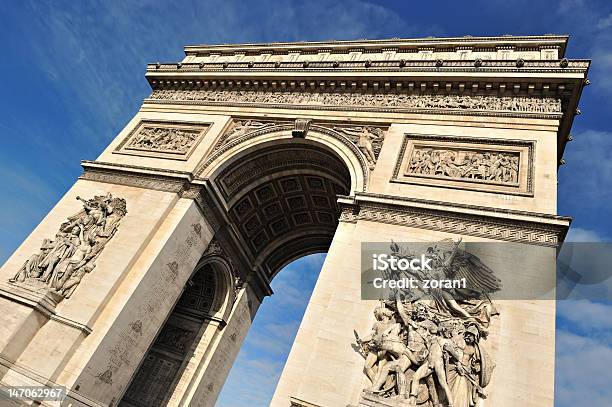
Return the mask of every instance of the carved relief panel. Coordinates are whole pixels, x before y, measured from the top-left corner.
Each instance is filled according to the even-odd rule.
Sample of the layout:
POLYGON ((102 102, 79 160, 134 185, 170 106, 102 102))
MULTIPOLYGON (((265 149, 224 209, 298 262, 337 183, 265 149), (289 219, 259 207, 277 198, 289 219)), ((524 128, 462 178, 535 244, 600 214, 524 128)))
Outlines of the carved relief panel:
POLYGON ((95 196, 90 199, 76 198, 83 203, 83 209, 69 218, 62 224, 54 237, 44 239, 38 252, 31 255, 9 282, 29 289, 34 291, 52 293, 58 302, 65 298, 70 298, 85 275, 94 271, 98 258, 109 241, 113 238, 119 227, 121 220, 128 213, 125 199, 113 196, 109 193, 103 196, 95 196))
POLYGON ((481 138, 406 134, 394 171, 391 181, 395 182, 426 185, 491 192, 533 196, 533 160, 535 141, 485 139, 481 138))
POLYGON ((210 127, 210 123, 173 122, 151 121, 145 120, 140 123, 123 141, 114 152, 117 153, 178 160, 187 160, 204 136, 210 127))

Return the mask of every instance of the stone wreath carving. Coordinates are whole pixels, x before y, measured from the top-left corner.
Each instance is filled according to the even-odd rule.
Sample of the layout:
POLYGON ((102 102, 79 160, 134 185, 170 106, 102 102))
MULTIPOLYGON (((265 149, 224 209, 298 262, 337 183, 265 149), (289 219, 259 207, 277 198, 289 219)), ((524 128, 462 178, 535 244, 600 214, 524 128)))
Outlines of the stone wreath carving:
MULTIPOLYGON (((468 282, 467 289, 456 289, 439 288, 407 293, 395 292, 389 300, 380 302, 374 311, 376 321, 370 333, 360 338, 355 331, 356 343, 355 348, 365 359, 364 372, 373 384, 363 392, 360 406, 379 401, 381 405, 433 407, 437 406, 472 407, 478 405, 478 400, 486 397, 485 389, 490 382, 495 364, 481 344, 486 339, 491 318, 499 314, 488 295, 501 289, 501 282, 478 257, 459 249, 459 243, 447 238, 427 248, 428 256, 433 259, 432 271, 428 271, 426 276, 413 271, 405 272, 418 279, 448 279, 465 278, 468 282)), ((416 256, 408 250, 392 242, 391 256, 410 260, 416 256)), ((404 276, 397 275, 388 277, 398 279, 404 276)))
POLYGON ((418 109, 479 110, 543 113, 561 113, 561 100, 556 98, 513 97, 447 95, 424 95, 355 93, 313 92, 269 91, 234 90, 191 90, 157 89, 152 92, 150 99, 155 100, 196 101, 222 103, 291 104, 295 105, 328 106, 352 106, 381 108, 418 109))
POLYGON ((110 193, 104 196, 96 196, 92 199, 87 200, 77 197, 83 204, 83 210, 68 218, 61 226, 53 239, 44 239, 39 252, 33 255, 26 261, 13 278, 9 279, 10 283, 27 286, 36 290, 41 289, 55 293, 64 298, 71 296, 85 274, 89 273, 95 268, 97 259, 108 242, 115 235, 121 220, 127 212, 125 199, 115 197, 110 193))

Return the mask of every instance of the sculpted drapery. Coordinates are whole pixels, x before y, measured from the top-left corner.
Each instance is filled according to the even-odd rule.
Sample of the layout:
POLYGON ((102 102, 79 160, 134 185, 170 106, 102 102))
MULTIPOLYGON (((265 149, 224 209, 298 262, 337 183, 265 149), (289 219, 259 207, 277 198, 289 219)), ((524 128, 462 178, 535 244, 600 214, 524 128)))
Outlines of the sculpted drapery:
POLYGON ((53 239, 44 239, 39 252, 32 255, 9 282, 20 285, 25 285, 36 288, 42 287, 59 295, 64 298, 69 298, 77 287, 84 275, 92 271, 96 265, 96 260, 109 240, 114 236, 121 220, 127 212, 125 199, 113 197, 110 193, 104 196, 97 196, 88 200, 77 197, 83 204, 83 209, 76 214, 68 218, 61 226, 53 239))
MULTIPOLYGON (((491 319, 499 314, 488 295, 501 289, 501 282, 478 257, 459 249, 459 243, 448 239, 427 248, 434 261, 434 268, 429 272, 431 279, 450 278, 466 278, 468 289, 432 289, 416 294, 395 290, 395 297, 381 302, 373 311, 376 321, 369 334, 361 338, 355 331, 357 349, 365 358, 364 372, 373 384, 365 391, 375 396, 408 404, 412 406, 433 407, 441 404, 457 407, 475 407, 481 398, 486 398, 485 387, 489 384, 495 364, 483 347, 481 342, 486 339, 491 319)), ((393 243, 391 247, 392 256, 410 258, 410 252, 393 243)))

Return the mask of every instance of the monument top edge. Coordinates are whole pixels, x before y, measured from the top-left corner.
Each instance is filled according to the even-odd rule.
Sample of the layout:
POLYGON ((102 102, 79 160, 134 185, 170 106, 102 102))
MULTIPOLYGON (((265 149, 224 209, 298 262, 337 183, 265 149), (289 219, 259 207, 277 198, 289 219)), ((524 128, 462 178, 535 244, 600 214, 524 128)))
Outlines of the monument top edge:
POLYGON ((285 42, 255 43, 223 44, 204 44, 188 45, 184 47, 185 55, 216 53, 253 52, 276 51, 314 51, 322 49, 328 49, 336 51, 342 50, 347 51, 352 48, 363 49, 398 48, 407 49, 411 48, 465 46, 482 47, 505 46, 544 46, 559 47, 559 54, 564 55, 569 38, 568 34, 545 34, 539 35, 517 36, 513 35, 485 36, 439 37, 405 38, 373 39, 345 40, 313 41, 285 42))

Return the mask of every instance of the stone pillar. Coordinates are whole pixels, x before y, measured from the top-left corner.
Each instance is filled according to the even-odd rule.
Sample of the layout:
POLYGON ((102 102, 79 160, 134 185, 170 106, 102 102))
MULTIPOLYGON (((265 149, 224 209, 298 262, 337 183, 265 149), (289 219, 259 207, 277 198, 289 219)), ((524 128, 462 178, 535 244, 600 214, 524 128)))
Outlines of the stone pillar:
MULTIPOLYGON (((361 335, 369 334, 375 321, 373 313, 377 301, 362 301, 360 287, 361 247, 362 242, 437 242, 447 238, 469 242, 508 242, 507 252, 489 253, 489 263, 510 262, 525 280, 527 288, 553 289, 549 298, 554 298, 555 276, 555 246, 561 242, 569 225, 569 218, 555 215, 556 188, 555 133, 516 127, 511 130, 490 128, 482 129, 453 126, 447 128, 422 124, 393 124, 388 132, 366 192, 356 192, 354 197, 339 199, 345 206, 340 223, 273 398, 271 406, 371 406, 372 401, 362 400, 362 390, 372 385, 364 373, 364 358, 357 352, 353 329, 361 335), (521 164, 521 177, 512 183, 489 185, 459 178, 434 176, 419 177, 411 175, 409 164, 419 148, 426 150, 486 151, 515 154, 521 164), (535 264, 530 258, 532 253, 539 259, 535 264), (515 243, 524 243, 518 252, 515 243)), ((518 399, 522 405, 533 407, 553 407, 554 394, 555 300, 532 300, 525 297, 495 302, 500 315, 492 318, 489 338, 481 342, 497 365, 486 391, 489 395, 482 406, 515 406, 518 399)), ((383 406, 391 400, 378 400, 383 406)))
POLYGON ((66 387, 75 405, 109 405, 117 401, 182 290, 214 233, 193 200, 179 198, 176 193, 79 180, 0 270, 1 281, 7 282, 32 254, 37 252, 44 238, 53 238, 63 222, 83 208, 76 196, 87 199, 109 193, 126 201, 127 213, 121 220, 114 235, 103 248, 92 271, 85 275, 70 298, 64 299, 54 291, 46 292, 39 286, 37 292, 28 284, 2 283, 0 310, 3 327, 1 357, 3 386, 30 385, 54 385, 66 387))

